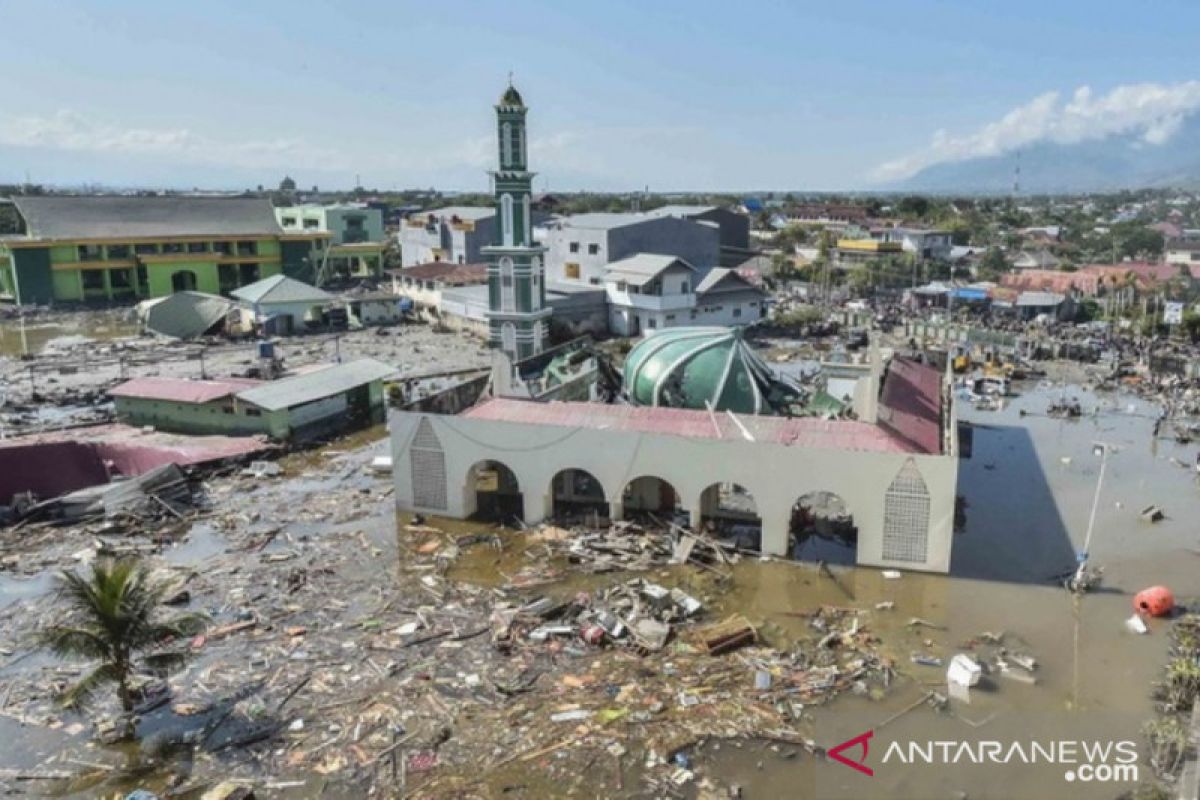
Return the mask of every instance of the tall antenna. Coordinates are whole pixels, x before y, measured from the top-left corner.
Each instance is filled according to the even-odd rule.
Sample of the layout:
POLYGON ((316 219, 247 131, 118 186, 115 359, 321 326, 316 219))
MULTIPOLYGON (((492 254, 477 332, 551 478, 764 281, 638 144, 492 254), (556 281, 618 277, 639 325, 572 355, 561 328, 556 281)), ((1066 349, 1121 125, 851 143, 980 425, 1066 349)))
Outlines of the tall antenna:
POLYGON ((1020 163, 1021 151, 1017 149, 1015 156, 1015 162, 1013 175, 1012 196, 1015 200, 1020 193, 1020 174, 1021 170, 1020 163))

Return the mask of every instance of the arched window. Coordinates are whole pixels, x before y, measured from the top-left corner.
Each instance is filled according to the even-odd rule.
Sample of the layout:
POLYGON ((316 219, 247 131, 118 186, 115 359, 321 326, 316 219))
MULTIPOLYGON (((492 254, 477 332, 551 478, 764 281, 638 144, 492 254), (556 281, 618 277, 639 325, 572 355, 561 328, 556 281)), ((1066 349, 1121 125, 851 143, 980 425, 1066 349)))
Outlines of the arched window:
POLYGON ((501 310, 505 312, 515 311, 515 289, 514 266, 511 257, 502 257, 499 262, 500 270, 501 294, 501 310))
POLYGON ((910 457, 899 471, 887 490, 885 498, 883 542, 882 557, 886 560, 922 563, 928 559, 928 535, 930 508, 930 498, 927 486, 914 461, 910 457))
POLYGON ((524 166, 527 162, 526 155, 525 131, 523 126, 519 126, 516 130, 516 142, 515 147, 518 164, 524 166))
POLYGON ((532 243, 531 226, 531 202, 530 195, 525 194, 522 199, 523 228, 524 232, 524 238, 523 243, 527 245, 532 243))
POLYGON ((510 322, 504 322, 501 327, 501 345, 503 350, 508 353, 516 355, 516 329, 514 323, 510 322))
POLYGON ((502 236, 502 240, 505 246, 513 246, 513 199, 511 195, 507 193, 501 196, 502 236))
POLYGON ((504 122, 501 127, 501 134, 500 138, 502 151, 501 156, 501 168, 507 168, 511 166, 513 162, 513 149, 512 126, 510 122, 504 122))

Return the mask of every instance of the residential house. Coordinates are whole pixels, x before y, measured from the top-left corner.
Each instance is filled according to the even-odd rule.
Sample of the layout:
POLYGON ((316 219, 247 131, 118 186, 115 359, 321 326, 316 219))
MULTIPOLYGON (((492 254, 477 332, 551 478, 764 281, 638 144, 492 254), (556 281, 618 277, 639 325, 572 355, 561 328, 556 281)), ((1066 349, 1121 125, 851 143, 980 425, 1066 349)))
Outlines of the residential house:
POLYGON ((1044 249, 1033 251, 1021 251, 1013 260, 1012 265, 1014 269, 1021 270, 1028 269, 1051 270, 1057 269, 1061 263, 1060 259, 1044 249))
POLYGON ((407 298, 419 309, 438 309, 441 304, 443 291, 448 287, 487 286, 487 263, 460 264, 443 262, 434 262, 390 271, 392 281, 392 290, 395 295, 407 298))
POLYGON ((688 324, 689 313, 696 306, 696 269, 685 260, 670 255, 638 254, 612 263, 608 267, 604 280, 609 312, 609 328, 613 333, 623 336, 636 336, 647 331, 688 324))
POLYGON ((935 229, 924 229, 899 226, 883 230, 883 242, 899 242, 905 252, 913 253, 921 260, 949 260, 953 240, 949 231, 935 229))
POLYGON ((1182 238, 1169 240, 1164 246, 1164 261, 1170 264, 1183 265, 1200 264, 1200 239, 1191 239, 1182 238))
POLYGON ((718 267, 708 272, 696 286, 696 304, 690 319, 690 324, 699 325, 728 326, 748 325, 766 317, 768 308, 767 293, 735 270, 718 267))
MULTIPOLYGON (((411 214, 404 222, 397 236, 401 249, 401 266, 407 267, 436 262, 466 264, 487 262, 481 249, 493 245, 495 236, 496 216, 495 207, 453 206, 411 214)), ((546 213, 535 211, 531 216, 531 226, 538 227, 549 217, 546 213)))
POLYGON ((766 312, 766 293, 729 268, 714 267, 701 277, 696 269, 681 258, 650 254, 639 254, 610 264, 605 279, 610 331, 619 336, 634 336, 671 327, 695 325, 746 325, 760 320, 766 312))
POLYGON ((283 232, 268 198, 193 196, 47 196, 13 198, 21 229, 19 234, 0 237, 0 293, 20 304, 46 304, 62 302, 107 302, 166 296, 179 290, 225 295, 268 276, 303 274, 331 234, 320 231, 283 232))
POLYGON ((630 213, 592 213, 564 218, 548 226, 546 238, 547 252, 546 270, 547 282, 562 283, 574 282, 603 287, 608 265, 639 253, 674 256, 686 261, 702 274, 719 263, 721 234, 718 223, 688 219, 667 215, 654 216, 630 213))
POLYGON ((281 227, 287 232, 326 233, 330 235, 327 246, 314 261, 310 280, 317 282, 319 272, 321 282, 329 278, 377 277, 382 275, 384 256, 387 247, 382 210, 358 203, 308 204, 275 208, 275 213, 281 227))
POLYGON ((277 275, 234 291, 232 296, 252 310, 255 322, 264 323, 273 319, 276 332, 285 333, 320 323, 323 316, 323 308, 334 300, 334 295, 286 276, 277 275))

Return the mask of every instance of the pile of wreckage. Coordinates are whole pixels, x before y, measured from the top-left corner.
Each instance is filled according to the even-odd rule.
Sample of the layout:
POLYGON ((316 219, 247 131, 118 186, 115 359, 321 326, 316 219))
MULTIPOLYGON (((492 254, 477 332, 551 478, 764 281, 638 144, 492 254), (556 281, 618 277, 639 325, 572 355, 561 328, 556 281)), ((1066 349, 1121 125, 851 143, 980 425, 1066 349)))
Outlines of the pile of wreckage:
POLYGON ((113 528, 134 524, 142 525, 165 519, 183 519, 200 501, 190 477, 177 464, 167 463, 136 476, 75 490, 50 499, 39 500, 28 492, 15 496, 8 512, 16 523, 23 526, 32 523, 68 524, 106 519, 113 528))

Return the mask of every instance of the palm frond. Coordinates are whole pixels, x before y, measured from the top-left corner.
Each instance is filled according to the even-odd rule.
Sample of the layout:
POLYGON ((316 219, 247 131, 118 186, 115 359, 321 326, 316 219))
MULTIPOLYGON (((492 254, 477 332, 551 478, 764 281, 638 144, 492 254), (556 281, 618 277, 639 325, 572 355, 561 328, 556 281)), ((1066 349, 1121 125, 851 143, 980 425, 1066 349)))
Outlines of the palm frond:
POLYGON ((119 683, 120 677, 118 669, 112 664, 104 663, 94 669, 62 693, 58 699, 63 706, 75 710, 80 710, 91 702, 98 691, 107 684, 119 683))
POLYGON ((37 635, 41 645, 62 657, 79 657, 91 659, 107 659, 112 651, 110 643, 101 633, 89 628, 65 626, 51 626, 37 635))

